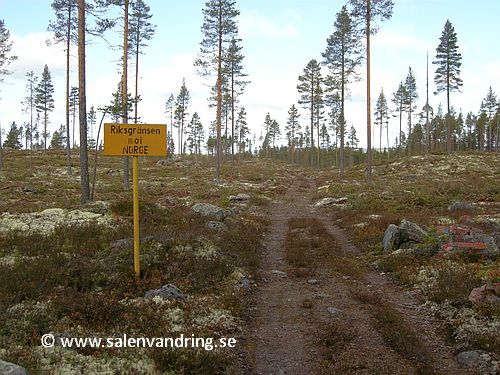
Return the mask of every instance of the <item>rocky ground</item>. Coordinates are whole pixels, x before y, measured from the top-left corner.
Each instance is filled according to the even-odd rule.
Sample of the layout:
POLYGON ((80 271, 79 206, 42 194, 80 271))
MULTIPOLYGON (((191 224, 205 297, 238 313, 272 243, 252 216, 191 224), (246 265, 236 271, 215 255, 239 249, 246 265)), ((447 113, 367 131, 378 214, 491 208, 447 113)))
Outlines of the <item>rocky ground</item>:
MULTIPOLYGON (((364 166, 350 167, 342 180, 335 169, 316 170, 259 160, 241 163, 234 172, 224 164, 223 181, 213 181, 214 168, 176 160, 141 160, 141 280, 134 283, 131 264, 131 193, 122 191, 121 161, 106 158, 98 169, 95 204, 79 204, 79 176, 66 176, 63 155, 38 156, 32 173, 22 166, 29 158, 21 152, 7 156, 7 165, 0 174, 0 357, 28 368, 33 375, 49 373, 220 374, 499 374, 500 357, 500 256, 500 199, 498 158, 495 154, 433 155, 427 170, 424 157, 375 163, 373 184, 366 184, 364 166), (123 331, 132 335, 152 337, 195 333, 204 337, 236 337, 238 344, 235 350, 206 352, 198 350, 75 350, 40 347, 40 336, 48 331, 64 337, 110 336, 123 331)), ((0 361, 0 374, 11 366, 0 361)))
POLYGON ((454 358, 454 349, 445 343, 444 338, 439 334, 440 324, 427 309, 421 307, 412 294, 404 291, 383 274, 372 269, 355 270, 363 263, 361 251, 354 245, 345 231, 333 224, 327 212, 312 204, 311 198, 317 190, 314 181, 296 176, 289 176, 294 182, 288 191, 271 209, 271 226, 266 234, 264 242, 264 259, 259 287, 255 294, 255 301, 242 337, 242 342, 245 349, 241 355, 241 374, 296 374, 299 368, 301 374, 345 374, 349 373, 366 374, 432 374, 466 374, 454 358), (311 218, 320 221, 337 243, 331 246, 337 254, 336 264, 329 268, 325 262, 305 277, 298 277, 293 267, 287 262, 284 248, 288 221, 296 218, 302 220, 311 218), (399 313, 404 325, 414 337, 407 337, 402 340, 416 339, 421 347, 405 350, 395 350, 373 323, 373 313, 361 296, 366 295, 366 299, 381 298, 378 304, 386 304, 399 313), (330 329, 331 337, 325 336, 325 329, 330 329))

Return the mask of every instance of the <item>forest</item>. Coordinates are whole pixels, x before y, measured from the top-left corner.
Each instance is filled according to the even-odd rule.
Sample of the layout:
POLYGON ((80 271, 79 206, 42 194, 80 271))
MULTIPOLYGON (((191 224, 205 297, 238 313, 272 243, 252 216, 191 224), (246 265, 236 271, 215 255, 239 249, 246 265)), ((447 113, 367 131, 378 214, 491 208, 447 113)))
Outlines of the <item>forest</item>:
MULTIPOLYGON (((297 91, 301 98, 288 111, 286 124, 280 124, 268 113, 257 131, 248 124, 246 106, 240 99, 251 80, 245 69, 244 41, 238 36, 238 9, 235 1, 211 2, 202 10, 205 18, 200 30, 205 37, 201 42, 197 59, 193 62, 199 75, 205 77, 213 91, 208 105, 216 110, 209 127, 203 125, 197 110, 190 105, 191 98, 187 83, 184 79, 177 95, 171 94, 165 101, 165 115, 169 129, 166 154, 199 159, 204 153, 206 161, 217 163, 259 157, 270 158, 319 167, 338 167, 342 176, 346 164, 371 163, 372 158, 387 159, 436 152, 471 151, 498 151, 499 105, 497 95, 491 86, 486 93, 479 108, 457 113, 450 99, 450 93, 459 92, 462 85, 461 70, 461 56, 457 34, 450 19, 446 21, 436 49, 435 59, 427 57, 427 88, 430 79, 436 81, 437 91, 446 94, 446 109, 441 104, 435 109, 429 103, 429 92, 422 92, 422 82, 417 85, 411 65, 407 74, 392 94, 381 90, 376 97, 374 108, 370 108, 372 99, 367 97, 368 114, 366 127, 367 147, 361 146, 355 126, 349 126, 345 114, 349 101, 350 85, 359 80, 363 63, 370 70, 367 52, 371 49, 368 36, 375 34, 380 27, 376 22, 390 20, 394 4, 390 1, 376 2, 370 23, 366 23, 366 14, 363 10, 363 2, 352 1, 340 9, 335 18, 333 33, 327 38, 321 61, 312 58, 302 71, 298 72, 297 91), (398 128, 396 139, 389 139, 389 126, 398 128), (417 109, 416 100, 425 95, 427 99, 423 107, 417 109), (214 17, 216 10, 224 22, 216 23, 214 17)), ((138 88, 139 62, 149 41, 154 37, 157 26, 150 22, 154 10, 143 1, 114 0, 87 2, 85 12, 77 13, 81 4, 76 0, 53 1, 54 19, 48 22, 48 30, 53 33, 53 43, 64 44, 67 61, 66 103, 54 103, 51 70, 46 64, 40 78, 32 71, 26 73, 26 96, 22 102, 23 110, 31 119, 27 122, 10 124, 0 144, 5 149, 65 149, 78 148, 85 143, 88 149, 102 148, 102 140, 97 140, 100 116, 116 123, 140 123, 137 108, 141 98, 138 88), (121 32, 123 36, 120 82, 110 104, 103 108, 87 107, 87 98, 81 98, 83 87, 70 87, 70 54, 77 48, 83 57, 86 44, 78 42, 97 34, 101 35, 110 30, 121 32), (47 127, 55 105, 66 107, 66 123, 50 134, 47 127), (78 27, 79 21, 89 25, 83 32, 78 27), (110 11, 121 12, 119 18, 111 18, 110 11), (129 72, 129 65, 134 66, 135 72, 129 72)), ((1 20, 2 41, 1 75, 11 74, 7 66, 18 58, 10 53, 13 44, 9 39, 8 20, 1 20)), ((78 62, 80 82, 85 77, 83 60, 78 62)))

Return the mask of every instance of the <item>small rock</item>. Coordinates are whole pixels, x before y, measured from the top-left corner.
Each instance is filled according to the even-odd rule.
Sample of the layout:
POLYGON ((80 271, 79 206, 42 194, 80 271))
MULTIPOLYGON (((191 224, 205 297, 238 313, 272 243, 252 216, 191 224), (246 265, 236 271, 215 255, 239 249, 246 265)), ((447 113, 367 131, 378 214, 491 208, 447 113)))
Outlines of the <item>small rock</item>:
POLYGON ((471 368, 475 366, 475 365, 478 361, 480 357, 480 353, 477 351, 466 351, 468 352, 463 352, 458 354, 456 358, 457 362, 463 366, 469 368, 471 368))
POLYGON ((388 253, 394 250, 398 247, 400 240, 400 232, 397 226, 393 224, 390 224, 386 230, 382 241, 384 248, 384 253, 388 253))
POLYGON ((475 288, 472 290, 468 298, 471 302, 477 305, 485 307, 489 307, 500 306, 500 283, 494 283, 490 284, 485 284, 481 287, 475 288))
POLYGON ((181 300, 185 300, 185 295, 174 285, 170 284, 166 284, 160 288, 154 290, 150 290, 145 293, 144 300, 151 300, 155 297, 159 297, 163 299, 170 300, 180 299, 181 300))
POLYGON ((106 176, 109 178, 113 177, 118 176, 120 175, 120 171, 119 170, 115 170, 111 169, 106 172, 106 176))
POLYGON ((22 187, 17 187, 13 189, 13 192, 16 193, 35 194, 38 194, 39 192, 37 189, 31 186, 26 186, 22 187))
POLYGON ((218 232, 223 231, 228 231, 229 229, 229 228, 225 223, 217 221, 210 221, 205 224, 205 228, 210 229, 218 232))
POLYGON ((427 236, 427 232, 418 225, 412 222, 403 219, 400 224, 399 229, 400 234, 400 238, 402 242, 409 241, 413 241, 418 243, 422 243, 427 236))
POLYGON ((164 197, 160 197, 157 201, 157 205, 158 205, 161 207, 172 207, 177 205, 177 201, 175 198, 168 196, 164 197))
MULTIPOLYGON (((122 247, 133 247, 134 245, 134 238, 127 238, 123 239, 120 239, 113 241, 110 242, 110 249, 114 249, 122 247)), ((146 236, 140 238, 140 242, 141 244, 150 243, 156 239, 152 236, 146 236)))
POLYGON ((274 274, 278 275, 284 278, 287 276, 286 272, 281 271, 277 270, 272 270, 271 273, 274 274))
POLYGON ((0 375, 30 375, 30 374, 25 368, 18 365, 0 360, 0 375))
POLYGON ((22 189, 24 193, 29 194, 37 194, 40 192, 37 189, 31 186, 24 186, 26 187, 22 187, 24 188, 22 189))
POLYGON ((315 207, 323 207, 333 205, 343 205, 347 203, 347 199, 346 197, 338 198, 327 197, 321 199, 314 204, 315 207))
POLYGON ((251 284, 250 280, 245 278, 246 279, 242 279, 239 283, 239 286, 242 288, 247 290, 250 289, 251 285, 251 284))
POLYGON ((227 210, 211 204, 207 203, 195 203, 191 208, 191 213, 197 215, 214 218, 219 221, 223 221, 226 217, 234 215, 235 211, 231 209, 227 210))
POLYGON ((498 361, 493 358, 490 354, 482 351, 477 350, 473 350, 460 353, 455 357, 458 363, 465 368, 472 370, 473 373, 478 373, 486 375, 490 375, 499 374, 500 369, 499 366, 498 361))
POLYGON ((239 194, 235 196, 230 196, 229 199, 232 203, 245 203, 250 201, 250 195, 242 193, 239 194))
POLYGON ((307 282, 312 285, 319 283, 319 280, 315 279, 309 279, 307 282))
POLYGON ((447 207, 449 211, 462 210, 476 210, 477 208, 471 204, 458 201, 456 201, 447 207))
POLYGON ((341 310, 338 309, 334 307, 328 307, 327 310, 332 316, 336 316, 340 314, 341 310))
POLYGON ((166 159, 162 159, 158 161, 157 161, 155 165, 158 167, 160 166, 164 166, 167 165, 172 164, 172 160, 170 159, 168 159, 164 158, 166 159))

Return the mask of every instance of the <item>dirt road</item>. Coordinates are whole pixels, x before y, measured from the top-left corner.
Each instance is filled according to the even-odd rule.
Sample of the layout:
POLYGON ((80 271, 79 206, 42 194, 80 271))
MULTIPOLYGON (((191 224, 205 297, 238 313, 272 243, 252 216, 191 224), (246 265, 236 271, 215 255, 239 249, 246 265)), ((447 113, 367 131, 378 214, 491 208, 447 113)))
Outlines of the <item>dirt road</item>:
POLYGON ((453 358, 452 348, 445 345, 438 333, 440 324, 429 311, 419 305, 411 294, 402 290, 379 272, 364 264, 362 255, 349 239, 348 234, 334 225, 325 209, 316 208, 312 205, 311 198, 316 190, 316 184, 311 180, 293 176, 293 183, 285 195, 269 209, 271 224, 265 236, 261 273, 248 322, 244 328, 238 373, 245 374, 459 374, 465 374, 453 358), (323 235, 329 242, 329 254, 323 258, 316 253, 319 246, 313 241, 321 241, 312 237, 311 247, 302 249, 304 262, 315 257, 311 267, 302 268, 292 264, 286 246, 292 246, 289 235, 310 230, 305 223, 302 228, 290 229, 291 220, 324 227, 323 235))

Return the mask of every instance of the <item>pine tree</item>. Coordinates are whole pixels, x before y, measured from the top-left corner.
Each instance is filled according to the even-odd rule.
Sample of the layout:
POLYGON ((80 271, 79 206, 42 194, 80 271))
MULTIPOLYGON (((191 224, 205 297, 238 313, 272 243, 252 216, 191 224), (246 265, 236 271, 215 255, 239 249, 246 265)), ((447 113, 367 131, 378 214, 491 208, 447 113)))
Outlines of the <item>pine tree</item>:
POLYGON ((263 146, 265 149, 265 156, 268 160, 269 156, 270 136, 271 128, 273 120, 268 112, 265 118, 265 120, 263 124, 264 130, 264 134, 265 134, 263 146))
POLYGON ((405 85, 406 98, 405 99, 408 112, 408 124, 409 128, 408 137, 408 156, 411 157, 411 151, 412 143, 411 145, 412 123, 412 117, 413 111, 417 108, 415 103, 418 98, 418 94, 416 84, 416 80, 411 68, 410 66, 409 68, 408 74, 406 78, 405 85))
POLYGON ((86 203, 91 199, 90 194, 90 186, 88 166, 87 129, 86 82, 86 35, 89 33, 102 36, 105 31, 114 25, 114 21, 106 19, 97 18, 95 27, 91 27, 86 15, 100 16, 99 7, 105 7, 105 4, 96 0, 96 6, 84 0, 78 0, 78 92, 79 114, 80 146, 80 173, 81 199, 82 203, 86 203))
POLYGON ((359 140, 357 137, 356 130, 354 126, 351 126, 351 127, 348 134, 348 140, 350 148, 350 163, 351 167, 353 163, 353 151, 356 147, 357 148, 359 140))
POLYGON ((70 50, 71 44, 77 44, 77 0, 56 0, 51 4, 56 16, 56 22, 49 21, 48 31, 52 31, 54 34, 54 41, 57 43, 65 43, 66 47, 66 124, 67 158, 67 172, 70 176, 72 172, 71 167, 70 132, 70 105, 69 101, 70 93, 70 50))
POLYGON ((134 123, 137 123, 138 119, 138 108, 137 108, 139 99, 138 90, 139 66, 139 55, 143 53, 142 49, 148 45, 144 42, 151 40, 155 32, 156 26, 151 24, 149 21, 152 17, 150 13, 150 7, 145 4, 143 0, 135 0, 132 4, 132 11, 130 15, 128 36, 130 45, 129 48, 131 55, 135 57, 135 84, 134 107, 134 123))
MULTIPOLYGON (((12 72, 7 69, 7 66, 14 61, 17 60, 17 56, 11 55, 10 57, 9 55, 12 49, 13 42, 9 41, 10 37, 10 32, 5 26, 4 20, 0 19, 0 83, 3 83, 2 75, 10 75, 12 72)), ((3 155, 1 139, 0 140, 0 170, 3 166, 3 155)), ((1 128, 0 131, 1 134, 1 128)))
POLYGON ((399 86, 397 91, 393 95, 392 101, 396 106, 396 110, 399 115, 399 133, 398 139, 399 137, 398 146, 398 157, 401 157, 401 145, 402 123, 402 118, 403 114, 406 110, 406 105, 407 101, 406 100, 407 94, 405 85, 401 82, 399 86))
POLYGON ((44 133, 43 131, 44 143, 44 151, 47 147, 47 126, 49 122, 49 112, 53 111, 54 107, 54 98, 53 100, 54 87, 52 83, 51 74, 47 65, 45 65, 44 69, 41 76, 41 79, 38 85, 35 89, 35 102, 37 111, 43 113, 44 133))
POLYGON ((198 74, 202 76, 207 77, 214 73, 217 75, 216 85, 217 89, 217 104, 216 117, 217 147, 216 178, 220 181, 221 144, 222 95, 223 63, 224 49, 226 45, 236 38, 238 30, 236 21, 239 11, 235 9, 235 0, 208 0, 203 10, 204 20, 201 30, 204 35, 201 45, 199 56, 195 61, 195 65, 198 69, 198 74))
POLYGON ((28 139, 29 141, 29 148, 32 149, 33 141, 34 126, 33 119, 34 111, 36 106, 35 101, 35 90, 38 79, 39 78, 35 76, 33 71, 26 74, 27 79, 26 90, 26 95, 25 99, 22 103, 24 106, 23 112, 30 115, 30 121, 27 126, 26 133, 26 149, 28 149, 28 139))
POLYGON ((21 133, 20 130, 15 122, 13 122, 8 133, 7 134, 6 139, 3 144, 3 147, 15 150, 19 150, 23 147, 20 141, 20 137, 21 133))
POLYGON ((276 150, 276 141, 280 140, 281 132, 280 127, 278 122, 277 121, 273 119, 270 124, 269 129, 268 136, 269 144, 272 140, 273 162, 274 164, 274 162, 276 150))
POLYGON ((238 149, 238 160, 240 161, 242 156, 244 156, 245 152, 245 141, 246 137, 250 134, 250 129, 249 129, 246 116, 247 116, 246 109, 242 106, 238 112, 238 116, 236 120, 236 130, 238 149))
POLYGON ((349 1, 353 8, 352 12, 352 16, 362 27, 366 41, 367 92, 367 164, 367 182, 371 183, 372 162, 371 141, 371 70, 371 48, 370 37, 378 31, 377 27, 372 27, 372 23, 378 18, 382 21, 392 18, 393 5, 394 5, 392 0, 351 0, 349 1))
POLYGON ((474 134, 473 130, 476 126, 477 118, 472 112, 469 112, 466 117, 465 124, 465 125, 467 129, 467 140, 466 145, 468 149, 469 150, 473 150, 473 146, 474 142, 473 143, 474 134))
POLYGON ((451 121, 451 115, 450 94, 455 91, 459 91, 459 88, 464 84, 460 76, 462 55, 458 52, 457 35, 451 22, 448 19, 445 24, 444 29, 440 38, 440 43, 436 49, 436 60, 432 63, 438 66, 436 70, 434 79, 437 87, 436 94, 446 91, 447 105, 447 149, 449 155, 452 150, 451 121))
POLYGON ((88 147, 93 150, 96 146, 96 141, 94 138, 93 129, 96 123, 97 119, 97 114, 93 105, 92 105, 88 114, 87 122, 88 122, 90 130, 90 134, 88 136, 88 147))
POLYGON ((13 43, 12 41, 9 41, 10 37, 10 31, 6 28, 4 20, 0 19, 0 83, 4 82, 1 78, 2 75, 9 75, 13 73, 7 69, 7 66, 17 59, 17 56, 9 56, 12 49, 13 43))
MULTIPOLYGON (((496 95, 493 91, 491 85, 488 92, 486 96, 483 100, 481 104, 481 110, 486 112, 488 116, 488 131, 487 147, 488 151, 493 151, 493 126, 494 118, 498 110, 499 106, 496 95)), ((498 144, 498 138, 497 141, 498 144)))
POLYGON ((55 131, 53 134, 50 144, 50 148, 53 149, 64 149, 64 148, 66 141, 66 130, 64 125, 60 125, 59 131, 55 131))
POLYGON ((188 137, 189 147, 195 155, 195 161, 197 166, 199 162, 199 157, 201 153, 201 143, 204 137, 204 131, 203 126, 200 120, 200 118, 197 112, 195 112, 192 117, 191 121, 188 125, 188 137))
POLYGON ((311 166, 314 167, 314 125, 316 122, 318 115, 317 109, 318 101, 317 97, 321 92, 317 89, 322 81, 321 71, 321 67, 315 59, 312 59, 305 67, 302 75, 298 78, 300 83, 297 87, 298 92, 302 94, 298 104, 301 104, 310 111, 310 126, 311 158, 311 166))
MULTIPOLYGON (((173 138, 173 127, 174 107, 175 101, 173 93, 172 95, 171 93, 168 99, 165 104, 165 112, 167 115, 167 119, 171 120, 170 121, 170 132, 168 132, 167 137, 167 145, 174 144, 173 138)), ((172 150, 173 151, 168 154, 174 155, 173 154, 175 150, 175 144, 172 150)))
POLYGON ((291 150, 291 162, 293 166, 294 160, 295 149, 297 142, 297 136, 300 130, 300 126, 298 120, 300 116, 297 109, 294 104, 289 110, 288 113, 289 116, 287 122, 287 126, 285 127, 286 135, 288 140, 288 144, 291 150))
POLYGON ((183 152, 183 137, 185 130, 186 123, 186 119, 188 115, 188 110, 190 99, 190 95, 187 89, 185 79, 183 79, 181 87, 175 103, 174 122, 175 125, 178 129, 179 155, 182 156, 183 152))
POLYGON ((79 109, 80 149, 80 161, 81 199, 82 203, 87 203, 90 199, 90 180, 88 168, 88 152, 86 138, 87 140, 87 124, 86 101, 86 62, 85 55, 86 51, 85 47, 86 43, 86 4, 85 0, 78 0, 78 80, 79 94, 78 99, 80 104, 79 109))
POLYGON ((122 94, 123 87, 123 83, 121 79, 117 87, 117 91, 112 94, 112 99, 109 105, 105 107, 105 111, 110 114, 113 122, 115 123, 119 123, 123 116, 123 112, 127 113, 126 118, 130 118, 128 114, 132 111, 133 101, 130 93, 128 93, 126 103, 127 103, 127 107, 124 112, 123 103, 123 92, 122 94))
MULTIPOLYGON (((69 113, 72 117, 72 134, 71 138, 73 139, 73 148, 76 148, 77 146, 75 135, 75 131, 76 117, 78 106, 79 105, 78 100, 79 95, 78 91, 78 87, 71 87, 69 96, 68 100, 69 106, 69 113)), ((68 139, 70 138, 68 135, 68 139)), ((68 131, 69 133, 69 128, 68 131)))
MULTIPOLYGON (((389 110, 384 92, 382 88, 377 101, 375 111, 375 119, 374 123, 380 127, 379 148, 379 152, 382 153, 382 136, 384 124, 387 129, 387 146, 389 151, 388 125, 389 115, 389 110)), ((388 151, 388 159, 390 157, 388 151)))
POLYGON ((326 81, 330 83, 329 91, 340 90, 341 107, 339 120, 340 130, 340 176, 343 177, 344 173, 344 154, 345 122, 345 101, 348 96, 348 91, 347 87, 350 82, 358 80, 358 75, 356 71, 360 65, 362 60, 361 55, 361 48, 358 33, 345 5, 338 14, 334 25, 335 29, 334 33, 327 39, 327 44, 326 51, 321 54, 324 59, 324 64, 328 66, 332 78, 326 81))
POLYGON ((235 129, 235 123, 236 117, 235 115, 237 99, 243 92, 249 82, 240 78, 248 76, 243 71, 243 66, 242 62, 244 58, 242 52, 242 48, 238 43, 242 40, 233 38, 230 43, 225 54, 223 72, 228 77, 224 80, 227 81, 229 92, 229 103, 231 115, 231 136, 232 140, 231 145, 232 167, 234 173, 234 142, 236 138, 235 129))

